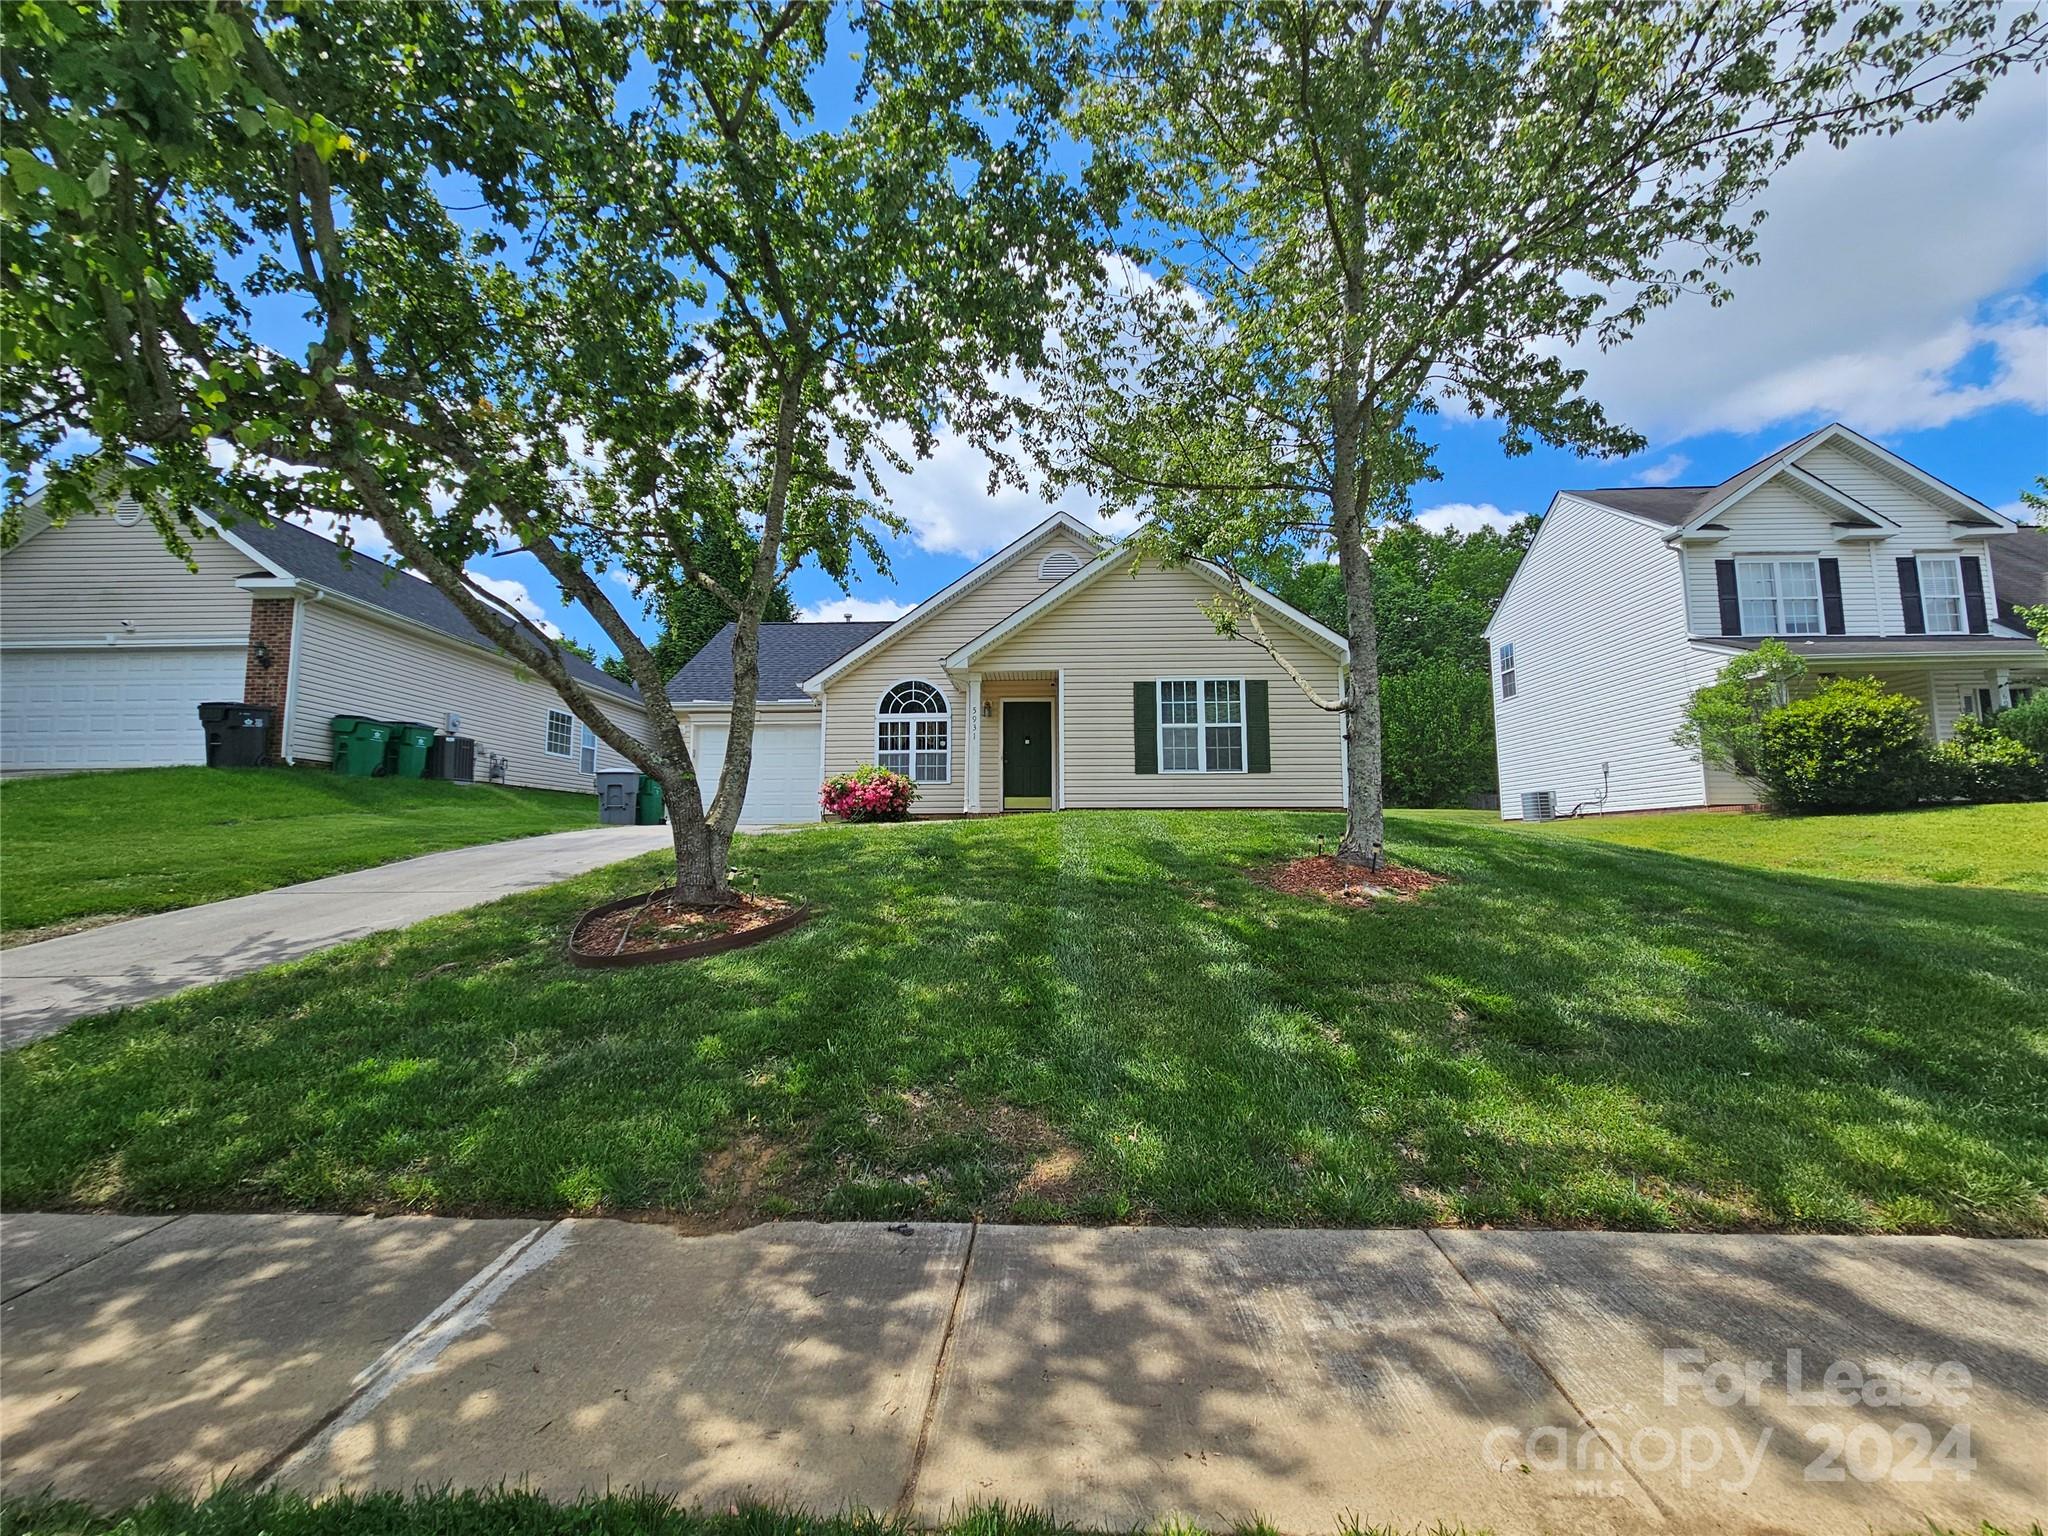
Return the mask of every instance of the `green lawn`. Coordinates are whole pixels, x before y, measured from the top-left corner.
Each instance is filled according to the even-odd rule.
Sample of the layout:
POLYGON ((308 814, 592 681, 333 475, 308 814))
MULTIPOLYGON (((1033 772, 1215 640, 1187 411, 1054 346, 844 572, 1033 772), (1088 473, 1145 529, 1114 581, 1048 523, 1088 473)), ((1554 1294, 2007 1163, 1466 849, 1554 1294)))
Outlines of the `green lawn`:
POLYGON ((1777 817, 1760 814, 1684 813, 1598 818, 1528 827, 1530 833, 1565 835, 1756 868, 1854 879, 2000 887, 2048 893, 2048 803, 1959 807, 1852 816, 1777 817))
POLYGON ((763 889, 810 896, 824 914, 775 942, 683 966, 585 973, 563 963, 564 934, 583 907, 657 881, 654 857, 71 1029, 0 1058, 7 1137, 0 1201, 10 1207, 669 1210, 718 1221, 787 1214, 1361 1224, 1463 1222, 1996 1233, 2048 1233, 2048 898, 2018 892, 1809 879, 1416 813, 1390 819, 1394 855, 1454 880, 1421 899, 1358 912, 1267 890, 1241 873, 1337 830, 1333 816, 1263 813, 1099 813, 784 833, 741 846, 763 889))
POLYGON ((598 824, 595 796, 431 781, 353 778, 316 770, 169 768, 8 780, 0 788, 0 931, 17 940, 95 919, 177 909, 429 852, 598 824))

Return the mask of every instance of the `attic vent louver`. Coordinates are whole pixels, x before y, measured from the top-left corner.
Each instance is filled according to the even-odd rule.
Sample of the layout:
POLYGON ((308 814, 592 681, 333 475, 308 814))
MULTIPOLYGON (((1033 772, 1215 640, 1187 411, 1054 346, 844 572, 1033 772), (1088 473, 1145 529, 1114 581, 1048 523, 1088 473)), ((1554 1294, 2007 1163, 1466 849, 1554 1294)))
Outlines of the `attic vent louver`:
POLYGON ((113 513, 113 519, 118 526, 128 527, 136 525, 143 517, 145 511, 138 501, 131 496, 122 496, 116 501, 113 513))
POLYGON ((1555 798, 1553 790, 1524 792, 1522 796, 1522 813, 1524 821, 1548 821, 1555 818, 1555 798))
POLYGON ((1042 558, 1038 567, 1038 576, 1042 581, 1055 582, 1062 581, 1080 569, 1081 562, 1079 556, 1070 551, 1060 550, 1049 553, 1042 558))

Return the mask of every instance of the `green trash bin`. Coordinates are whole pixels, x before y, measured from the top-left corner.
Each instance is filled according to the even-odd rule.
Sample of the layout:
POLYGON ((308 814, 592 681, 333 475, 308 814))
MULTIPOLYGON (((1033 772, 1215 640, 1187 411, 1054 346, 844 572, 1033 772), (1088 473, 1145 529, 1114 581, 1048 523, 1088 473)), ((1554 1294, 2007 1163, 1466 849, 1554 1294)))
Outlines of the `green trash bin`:
POLYGON ((392 728, 387 722, 350 715, 338 715, 331 718, 330 727, 333 766, 336 771, 352 776, 374 776, 383 772, 392 728))
POLYGON ((424 777, 429 757, 436 735, 435 727, 417 722, 387 722, 390 733, 385 771, 388 776, 418 779, 424 777))
POLYGON ((662 786, 654 777, 643 774, 639 779, 636 803, 636 823, 640 825, 656 825, 662 823, 664 819, 662 786))

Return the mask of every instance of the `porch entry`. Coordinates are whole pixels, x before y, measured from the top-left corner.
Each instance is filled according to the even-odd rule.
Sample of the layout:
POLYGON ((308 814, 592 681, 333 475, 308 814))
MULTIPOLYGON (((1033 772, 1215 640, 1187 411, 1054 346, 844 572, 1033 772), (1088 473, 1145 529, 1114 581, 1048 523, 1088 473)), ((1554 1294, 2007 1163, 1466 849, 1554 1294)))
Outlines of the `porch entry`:
POLYGON ((1011 699, 1001 701, 1001 803, 1003 809, 1050 809, 1053 771, 1052 734, 1052 701, 1011 699))

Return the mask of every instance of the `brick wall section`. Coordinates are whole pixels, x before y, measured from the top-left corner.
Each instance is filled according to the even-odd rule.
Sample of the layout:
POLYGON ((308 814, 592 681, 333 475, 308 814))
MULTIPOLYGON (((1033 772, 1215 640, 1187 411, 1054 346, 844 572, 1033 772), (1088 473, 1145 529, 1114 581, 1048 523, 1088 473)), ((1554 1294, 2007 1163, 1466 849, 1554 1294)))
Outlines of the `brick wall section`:
POLYGON ((295 601, 289 598, 257 598, 252 601, 249 642, 245 666, 244 703, 268 706, 274 711, 266 748, 273 762, 282 762, 283 709, 291 663, 291 642, 295 601), (266 648, 270 665, 262 667, 257 659, 258 643, 266 648))

